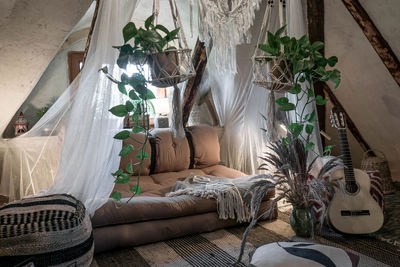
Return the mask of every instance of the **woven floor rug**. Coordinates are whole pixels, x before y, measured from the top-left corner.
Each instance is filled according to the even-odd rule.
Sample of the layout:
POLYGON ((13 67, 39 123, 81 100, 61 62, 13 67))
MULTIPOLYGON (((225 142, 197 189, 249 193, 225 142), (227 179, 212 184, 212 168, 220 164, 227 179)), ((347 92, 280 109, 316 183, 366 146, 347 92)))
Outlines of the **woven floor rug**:
MULTIPOLYGON (((185 237, 127 249, 123 249, 104 253, 95 256, 92 266, 177 266, 220 267, 230 266, 234 263, 239 253, 240 241, 246 226, 235 227, 197 235, 193 235, 185 237)), ((316 236, 314 242, 341 248, 360 256, 360 262, 359 266, 399 266, 400 260, 400 250, 396 247, 385 242, 377 240, 371 237, 344 237, 328 231, 324 231, 321 236, 316 236)), ((305 240, 296 238, 288 222, 289 216, 284 213, 280 213, 279 219, 271 222, 261 222, 253 229, 249 236, 244 256, 243 262, 241 266, 247 266, 252 254, 256 248, 264 244, 279 241, 285 241, 292 240, 294 241, 305 240)))

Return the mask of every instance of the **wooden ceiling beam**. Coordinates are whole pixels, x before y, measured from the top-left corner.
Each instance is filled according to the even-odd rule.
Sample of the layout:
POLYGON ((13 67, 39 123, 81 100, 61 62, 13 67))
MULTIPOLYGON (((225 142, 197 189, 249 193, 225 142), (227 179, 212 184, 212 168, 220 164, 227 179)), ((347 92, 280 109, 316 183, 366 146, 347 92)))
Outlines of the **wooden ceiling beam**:
POLYGON ((396 82, 400 87, 400 64, 399 60, 393 51, 388 43, 383 37, 371 19, 366 11, 362 6, 358 0, 342 0, 343 3, 358 24, 369 41, 396 82))
MULTIPOLYGON (((318 41, 324 42, 324 1, 320 0, 307 0, 307 10, 308 32, 309 38, 311 43, 318 41)), ((317 106, 317 111, 318 117, 319 127, 321 131, 325 131, 326 127, 326 123, 325 119, 326 115, 326 106, 317 106)), ((315 81, 313 85, 315 94, 325 97, 323 86, 323 82, 315 81)), ((322 55, 326 54, 324 48, 320 51, 322 55)), ((326 139, 322 138, 322 143, 324 147, 325 144, 325 140, 326 139)))

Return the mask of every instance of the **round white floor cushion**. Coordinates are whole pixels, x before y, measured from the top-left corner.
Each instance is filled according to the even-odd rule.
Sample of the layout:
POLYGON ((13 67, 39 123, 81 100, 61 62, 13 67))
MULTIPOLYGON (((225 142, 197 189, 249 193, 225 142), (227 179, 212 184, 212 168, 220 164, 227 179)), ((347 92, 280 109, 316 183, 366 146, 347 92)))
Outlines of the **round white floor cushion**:
POLYGON ((324 266, 333 267, 338 266, 343 267, 347 266, 351 267, 352 263, 349 256, 344 250, 337 248, 318 244, 301 242, 275 242, 259 247, 253 255, 250 266, 263 267, 268 266, 277 266, 281 267, 288 266, 305 266, 309 267, 316 266, 324 266))

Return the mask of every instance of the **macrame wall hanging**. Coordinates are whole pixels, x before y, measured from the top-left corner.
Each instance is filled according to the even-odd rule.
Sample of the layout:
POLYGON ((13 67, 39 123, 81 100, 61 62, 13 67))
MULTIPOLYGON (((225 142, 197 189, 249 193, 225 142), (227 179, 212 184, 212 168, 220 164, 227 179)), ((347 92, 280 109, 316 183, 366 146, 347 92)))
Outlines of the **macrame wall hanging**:
POLYGON ((236 46, 243 43, 249 42, 251 36, 248 32, 254 21, 255 12, 259 7, 261 0, 198 0, 199 6, 199 30, 200 38, 206 45, 206 47, 211 47, 215 56, 212 60, 217 70, 222 73, 229 73, 234 74, 237 72, 236 65, 236 46))
MULTIPOLYGON (((146 81, 159 88, 174 87, 172 103, 172 129, 175 137, 180 138, 185 137, 182 120, 182 106, 180 94, 179 84, 196 75, 191 58, 191 49, 189 49, 184 32, 179 12, 176 4, 176 0, 169 0, 171 13, 175 28, 180 28, 179 32, 177 36, 178 49, 170 49, 166 51, 154 53, 147 56, 137 67, 146 79, 146 81)), ((155 22, 157 23, 159 11, 159 0, 153 0, 153 14, 155 14, 155 22)))
MULTIPOLYGON (((268 113, 266 117, 267 121, 267 137, 269 141, 275 141, 278 139, 277 124, 277 114, 275 104, 275 94, 279 93, 283 94, 288 92, 294 85, 292 72, 282 52, 282 56, 274 57, 270 56, 260 49, 256 48, 253 57, 253 83, 259 86, 266 88, 270 91, 268 103, 268 113)), ((272 13, 274 8, 275 2, 274 0, 269 0, 267 4, 259 37, 257 43, 257 48, 260 44, 264 44, 268 43, 268 37, 267 32, 270 28, 272 13)), ((286 9, 286 5, 285 0, 279 0, 279 21, 280 27, 286 25, 285 13, 286 9)))

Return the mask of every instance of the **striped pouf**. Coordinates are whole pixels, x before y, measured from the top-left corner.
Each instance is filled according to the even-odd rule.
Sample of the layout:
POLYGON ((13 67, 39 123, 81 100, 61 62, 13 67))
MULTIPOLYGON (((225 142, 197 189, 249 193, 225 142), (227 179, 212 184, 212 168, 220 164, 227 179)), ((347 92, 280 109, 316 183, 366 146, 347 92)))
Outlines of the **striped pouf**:
POLYGON ((88 214, 84 206, 80 201, 69 195, 63 194, 29 198, 12 202, 4 206, 0 207, 0 266, 24 266, 33 263, 34 266, 89 266, 92 260, 94 247, 93 240, 91 222, 88 214))

